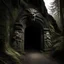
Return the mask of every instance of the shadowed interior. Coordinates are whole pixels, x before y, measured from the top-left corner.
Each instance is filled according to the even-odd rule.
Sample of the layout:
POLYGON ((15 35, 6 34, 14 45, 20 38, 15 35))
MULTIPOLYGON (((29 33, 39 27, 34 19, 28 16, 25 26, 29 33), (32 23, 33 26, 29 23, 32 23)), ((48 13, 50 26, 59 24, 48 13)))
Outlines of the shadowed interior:
POLYGON ((26 50, 31 51, 32 50, 39 51, 41 48, 41 29, 37 27, 33 26, 30 26, 26 28, 25 31, 25 47, 24 45, 25 49, 26 50))

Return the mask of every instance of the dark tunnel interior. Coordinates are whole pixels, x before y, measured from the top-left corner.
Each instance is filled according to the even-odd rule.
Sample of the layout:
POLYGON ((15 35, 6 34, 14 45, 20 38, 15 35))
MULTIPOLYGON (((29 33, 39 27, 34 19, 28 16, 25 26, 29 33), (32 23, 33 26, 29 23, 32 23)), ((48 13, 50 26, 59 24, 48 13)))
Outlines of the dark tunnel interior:
POLYGON ((40 51, 41 47, 41 29, 37 27, 31 26, 29 28, 28 26, 25 30, 25 45, 24 43, 25 50, 31 51, 34 50, 32 51, 36 50, 34 51, 40 51))

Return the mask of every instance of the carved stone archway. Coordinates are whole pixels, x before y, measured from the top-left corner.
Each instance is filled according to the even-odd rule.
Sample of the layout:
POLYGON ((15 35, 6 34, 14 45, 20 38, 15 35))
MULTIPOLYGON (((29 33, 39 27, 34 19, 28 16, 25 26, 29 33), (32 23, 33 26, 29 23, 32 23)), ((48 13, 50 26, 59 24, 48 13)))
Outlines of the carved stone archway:
MULTIPOLYGON (((39 40, 40 41, 40 44, 39 44, 39 50, 44 50, 44 30, 47 30, 45 28, 47 28, 46 22, 48 21, 44 17, 42 17, 42 20, 40 19, 40 21, 36 21, 34 22, 34 21, 31 21, 29 20, 27 21, 26 18, 28 18, 26 16, 24 17, 23 16, 16 21, 16 23, 15 23, 15 30, 14 30, 14 34, 15 36, 14 36, 13 46, 15 50, 16 50, 21 53, 21 52, 24 52, 25 51, 25 47, 24 46, 25 46, 25 42, 26 40, 25 39, 27 38, 25 36, 26 35, 26 30, 28 28, 28 30, 27 31, 29 31, 29 32, 32 33, 32 32, 30 32, 31 30, 33 30, 33 32, 34 32, 35 29, 35 32, 37 32, 37 33, 33 33, 35 35, 36 34, 37 35, 38 34, 39 36, 35 36, 35 38, 37 38, 37 40, 35 40, 35 42, 38 42, 38 38, 41 38, 39 40), (39 31, 38 33, 37 31, 39 31), (22 18, 23 17, 23 18, 22 18), (38 34, 39 33, 39 34, 38 34), (37 37, 38 37, 38 38, 37 37)), ((34 45, 34 48, 36 47, 36 48, 38 48, 38 46, 36 47, 37 44, 36 45, 34 45)), ((31 35, 31 37, 30 38, 34 37, 34 36, 31 35)), ((27 33, 29 35, 28 33, 27 33)), ((28 45, 27 46, 28 46, 28 45)), ((28 48, 29 48, 29 47, 28 48)))

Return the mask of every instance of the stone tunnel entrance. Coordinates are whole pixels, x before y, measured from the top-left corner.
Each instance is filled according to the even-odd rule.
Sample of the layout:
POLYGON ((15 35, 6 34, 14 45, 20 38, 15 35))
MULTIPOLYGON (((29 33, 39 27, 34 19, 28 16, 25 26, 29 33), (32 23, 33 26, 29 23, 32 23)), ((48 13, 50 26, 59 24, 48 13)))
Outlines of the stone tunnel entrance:
POLYGON ((34 26, 30 26, 26 28, 25 31, 25 35, 24 39, 25 37, 24 44, 24 50, 27 51, 40 51, 41 47, 41 29, 38 27, 34 26))

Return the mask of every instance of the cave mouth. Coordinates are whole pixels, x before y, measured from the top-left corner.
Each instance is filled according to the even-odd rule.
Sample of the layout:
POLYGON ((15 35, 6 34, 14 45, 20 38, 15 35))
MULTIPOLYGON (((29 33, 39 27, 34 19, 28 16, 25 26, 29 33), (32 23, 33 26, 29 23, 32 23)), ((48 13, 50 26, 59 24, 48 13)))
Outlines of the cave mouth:
POLYGON ((38 27, 32 26, 28 26, 30 27, 26 27, 25 32, 24 39, 25 37, 24 46, 24 50, 27 51, 40 51, 41 47, 41 29, 38 27))

